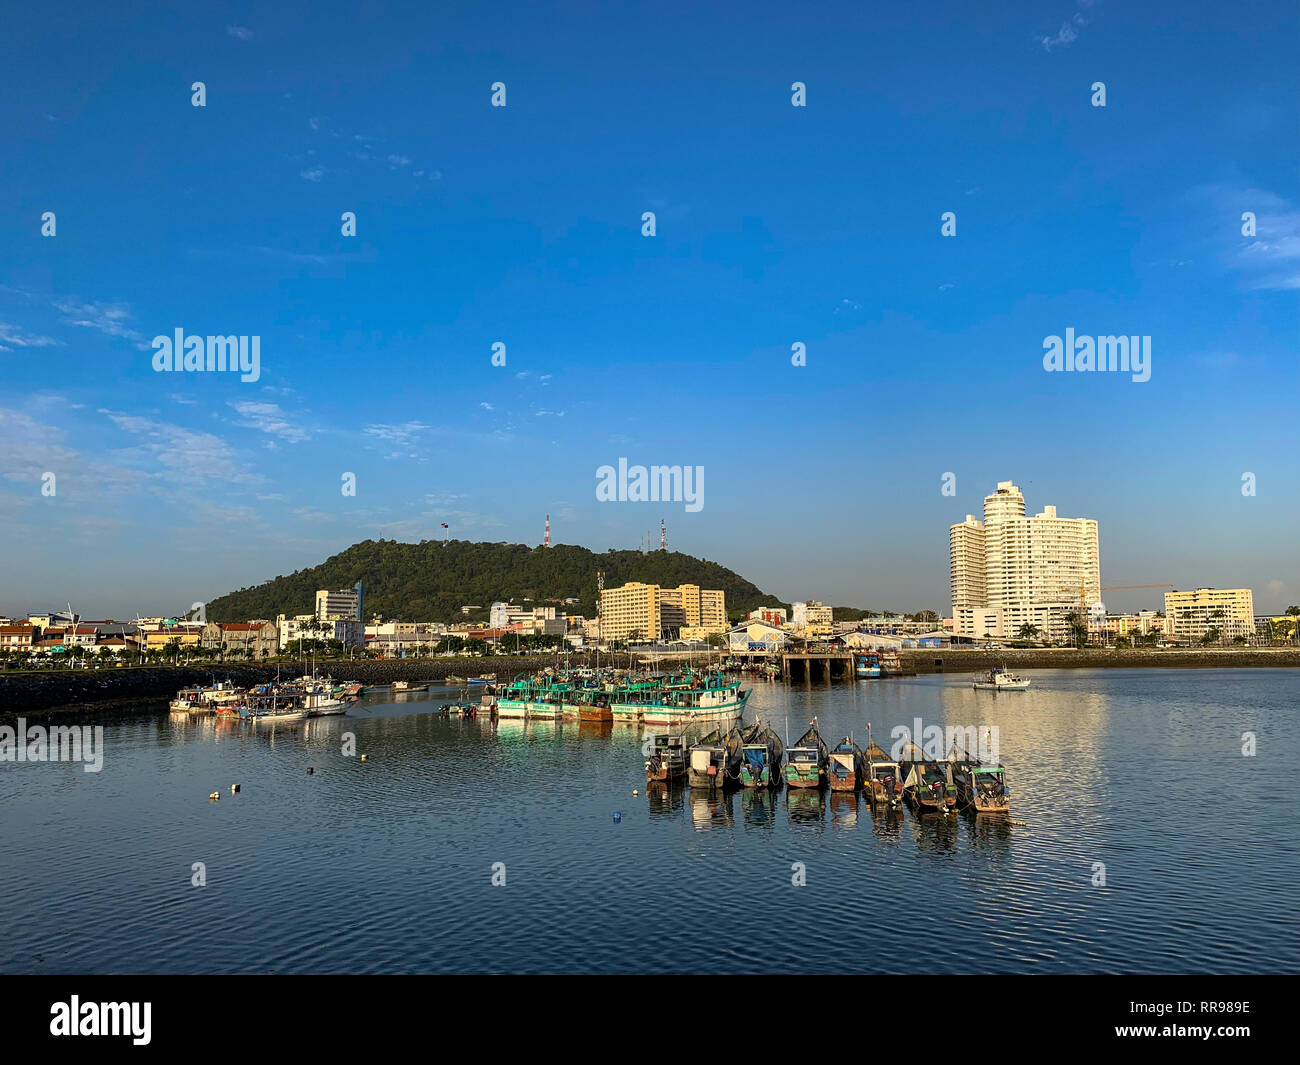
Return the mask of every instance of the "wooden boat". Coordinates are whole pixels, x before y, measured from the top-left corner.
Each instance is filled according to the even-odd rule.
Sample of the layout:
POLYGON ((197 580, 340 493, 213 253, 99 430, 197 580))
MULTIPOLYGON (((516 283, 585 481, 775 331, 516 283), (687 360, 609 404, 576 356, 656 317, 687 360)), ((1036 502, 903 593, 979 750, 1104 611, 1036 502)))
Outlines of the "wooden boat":
POLYGON ((825 782, 828 754, 827 747, 817 730, 814 722, 805 734, 788 749, 785 769, 785 781, 790 788, 820 788, 825 782))
POLYGON ((756 724, 743 745, 740 773, 740 783, 744 788, 779 787, 782 780, 782 765, 784 757, 784 746, 778 735, 770 728, 756 724))
POLYGON ((727 788, 739 783, 739 776, 743 739, 739 728, 732 728, 725 736, 717 728, 688 748, 688 785, 694 788, 727 788))
POLYGON ((647 782, 668 782, 680 779, 686 775, 687 768, 686 751, 684 736, 679 735, 662 734, 656 736, 654 751, 645 762, 647 782))
POLYGON ((874 743, 870 743, 863 753, 864 767, 864 788, 872 802, 891 807, 901 806, 903 799, 903 786, 899 763, 891 759, 886 752, 874 743))
POLYGON ((999 764, 987 764, 960 751, 952 761, 952 778, 956 789, 958 806, 963 809, 972 809, 978 813, 1009 814, 1009 790, 1006 785, 1004 767, 999 764))
POLYGON ((944 760, 927 758, 915 743, 908 743, 899 762, 902 778, 904 798, 920 812, 945 812, 956 807, 957 801, 956 788, 951 779, 951 764, 944 760))
POLYGON ((863 767, 863 751, 850 737, 846 737, 830 751, 827 767, 827 776, 831 789, 837 791, 854 791, 861 785, 865 775, 863 767))
POLYGON ((1008 671, 1004 668, 995 667, 980 675, 973 685, 974 690, 990 690, 999 692, 1010 691, 1024 691, 1030 687, 1031 681, 1008 671))

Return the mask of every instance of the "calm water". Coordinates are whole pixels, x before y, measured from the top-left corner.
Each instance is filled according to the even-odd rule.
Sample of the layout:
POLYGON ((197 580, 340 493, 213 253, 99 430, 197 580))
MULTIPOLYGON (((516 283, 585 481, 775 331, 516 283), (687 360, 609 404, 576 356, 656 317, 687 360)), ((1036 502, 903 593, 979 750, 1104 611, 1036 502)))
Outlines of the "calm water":
POLYGON ((105 769, 96 776, 71 765, 0 764, 0 972, 802 971, 1027 972, 1271 972, 1300 970, 1291 899, 1300 870, 1294 766, 1300 747, 1296 671, 1041 671, 1028 694, 977 694, 959 674, 799 689, 756 680, 750 709, 796 737, 814 713, 829 744, 871 722, 879 742, 899 723, 998 725, 1017 824, 970 816, 879 815, 851 796, 736 793, 714 801, 683 789, 647 797, 638 734, 628 728, 448 721, 425 712, 443 693, 367 702, 349 717, 317 720, 287 731, 172 722, 167 716, 107 720, 105 769), (343 732, 353 732, 368 762, 339 755, 343 732), (208 886, 189 886, 193 862, 206 862, 208 886), (1258 756, 1241 756, 1244 731, 1258 734, 1258 756), (507 886, 491 886, 492 863, 505 862, 507 886), (1093 862, 1105 862, 1106 887, 1092 886, 1093 862), (805 863, 807 886, 792 886, 793 862, 805 863))

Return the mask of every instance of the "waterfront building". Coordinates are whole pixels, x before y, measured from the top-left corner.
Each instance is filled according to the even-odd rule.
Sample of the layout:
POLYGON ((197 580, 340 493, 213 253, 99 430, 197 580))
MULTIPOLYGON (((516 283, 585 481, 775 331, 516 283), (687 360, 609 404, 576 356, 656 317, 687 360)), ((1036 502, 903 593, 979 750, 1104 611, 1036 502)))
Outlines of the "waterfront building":
POLYGON ((352 588, 335 590, 323 589, 316 591, 314 616, 320 621, 347 620, 363 621, 362 585, 359 583, 352 588))
POLYGON ((257 660, 277 655, 280 649, 278 624, 267 620, 256 620, 246 623, 222 623, 210 622, 203 628, 202 643, 205 648, 223 648, 227 654, 235 653, 257 660))
POLYGON ((727 647, 731 652, 774 651, 788 648, 793 641, 792 634, 782 628, 763 621, 751 620, 732 628, 726 633, 727 647))
POLYGON ((1032 516, 1026 516, 1024 496, 1012 481, 1004 481, 985 499, 983 521, 968 514, 963 522, 950 526, 950 574, 955 635, 976 638, 1016 638, 1025 624, 1037 629, 1037 639, 1060 640, 1069 637, 1071 615, 1081 609, 1092 612, 1101 602, 1098 525, 1094 519, 1061 518, 1053 505, 1032 516))
POLYGON ((35 626, 25 623, 0 625, 0 651, 7 651, 13 653, 32 650, 37 639, 39 630, 35 626))
POLYGON ((1165 613, 1171 624, 1171 633, 1175 638, 1198 641, 1212 630, 1216 630, 1222 640, 1231 640, 1237 636, 1254 637, 1256 633, 1252 590, 1244 588, 1232 589, 1198 588, 1189 592, 1174 591, 1165 593, 1165 613))
POLYGON ((817 601, 805 601, 792 603, 791 626, 804 631, 807 635, 826 635, 831 633, 833 628, 833 609, 817 601))
POLYGON ((501 601, 491 604, 488 626, 503 629, 521 625, 525 631, 546 632, 545 622, 556 622, 558 610, 555 605, 531 606, 523 606, 508 602, 501 601))
POLYGON ((788 620, 788 615, 785 607, 760 607, 748 613, 748 620, 756 620, 780 627, 786 625, 788 620))
POLYGON ((182 647, 198 647, 201 643, 204 626, 200 623, 174 622, 170 625, 163 623, 159 628, 144 631, 146 650, 164 651, 173 640, 182 647))
POLYGON ((283 651, 291 644, 301 640, 337 641, 345 647, 361 647, 365 645, 366 626, 359 620, 343 618, 322 620, 314 614, 294 616, 290 618, 280 614, 277 619, 278 641, 279 650, 283 651))
POLYGON ((685 627, 690 627, 720 633, 726 630, 725 594, 720 590, 707 590, 691 584, 668 588, 632 581, 620 587, 604 589, 601 603, 601 615, 604 640, 621 640, 632 639, 658 641, 685 627))

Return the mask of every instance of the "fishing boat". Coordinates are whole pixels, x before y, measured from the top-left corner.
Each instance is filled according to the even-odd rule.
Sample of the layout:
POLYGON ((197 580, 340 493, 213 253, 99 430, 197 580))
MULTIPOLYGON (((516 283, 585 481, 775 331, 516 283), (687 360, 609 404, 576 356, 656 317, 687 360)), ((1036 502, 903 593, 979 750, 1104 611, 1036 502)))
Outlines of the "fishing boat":
POLYGON ((915 672, 905 671, 898 651, 891 649, 887 649, 879 652, 880 675, 884 677, 899 676, 914 676, 915 672))
POLYGON ((875 652, 859 652, 854 654, 854 673, 856 677, 866 679, 875 679, 881 676, 880 656, 875 652))
POLYGON ((565 716, 566 706, 577 706, 573 701, 574 690, 573 685, 548 674, 535 677, 520 678, 505 687, 497 698, 498 714, 500 718, 559 720, 565 716))
POLYGON ((309 715, 304 705, 302 694, 285 691, 276 685, 266 684, 253 689, 237 707, 241 720, 253 723, 285 723, 303 720, 309 715))
POLYGON ((349 701, 325 691, 310 691, 302 693, 302 705, 307 717, 338 716, 346 714, 347 706, 349 701))
POLYGON ((785 770, 785 781, 790 788, 820 788, 825 782, 828 754, 827 747, 817 730, 814 722, 806 733, 788 749, 785 770))
POLYGON ((902 779, 904 799, 911 803, 918 812, 944 812, 957 806, 957 789, 951 779, 951 764, 944 760, 928 758, 914 743, 907 743, 899 763, 902 779))
POLYGON ((870 743, 863 753, 864 769, 864 787, 872 802, 892 807, 901 806, 903 799, 903 788, 899 763, 891 759, 886 752, 874 743, 870 743))
POLYGON ((726 788, 739 782, 739 775, 743 742, 739 728, 732 728, 725 736, 717 728, 689 748, 688 767, 688 785, 693 788, 726 788))
POLYGON ((1004 668, 995 667, 980 675, 973 685, 976 690, 1011 691, 1021 691, 1026 690, 1030 687, 1031 681, 1008 671, 1004 668))
POLYGON ((1009 813, 1009 791, 1005 781, 1005 768, 999 764, 985 764, 978 759, 959 752, 952 763, 952 778, 956 789, 958 806, 963 809, 972 809, 978 813, 1009 813))
POLYGON ((743 746, 740 774, 740 784, 746 788, 779 787, 782 779, 782 764, 784 756, 784 747, 780 738, 771 728, 756 725, 743 746))
POLYGON ((690 686, 666 686, 662 689, 645 692, 648 701, 639 704, 641 718, 648 725, 674 725, 699 720, 724 719, 741 715, 751 693, 750 689, 741 689, 738 681, 729 681, 722 672, 702 678, 696 678, 690 686))
POLYGON ((827 776, 831 789, 837 791, 855 791, 862 783, 864 778, 863 753, 860 747, 850 737, 846 737, 830 751, 827 767, 827 776))
POLYGON ((680 735, 663 734, 655 737, 654 751, 645 762, 647 781, 652 783, 676 781, 686 775, 687 767, 686 750, 684 737, 680 735))
POLYGON ((244 691, 227 680, 208 687, 198 686, 181 689, 169 703, 169 710, 174 713, 185 713, 192 716, 219 712, 223 708, 233 708, 243 697, 244 691))
POLYGON ((411 693, 427 691, 429 687, 429 683, 419 683, 403 680, 399 680, 392 683, 392 691, 395 693, 411 693))

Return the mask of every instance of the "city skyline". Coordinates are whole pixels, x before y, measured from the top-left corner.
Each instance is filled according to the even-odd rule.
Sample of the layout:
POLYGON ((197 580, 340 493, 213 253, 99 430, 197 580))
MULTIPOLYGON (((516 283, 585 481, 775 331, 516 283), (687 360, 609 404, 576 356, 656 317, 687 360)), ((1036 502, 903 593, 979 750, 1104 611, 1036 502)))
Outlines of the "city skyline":
MULTIPOLYGON (((335 4, 244 19, 207 12, 16 11, 0 54, 23 91, 0 100, 15 151, 0 178, 8 209, 0 227, 0 529, 8 545, 0 614, 73 604, 85 617, 171 611, 316 564, 361 540, 450 538, 540 544, 548 513, 554 542, 632 548, 667 519, 669 548, 720 562, 782 600, 949 613, 948 532, 999 480, 1099 522, 1106 581, 1253 589, 1261 613, 1300 601, 1293 532, 1300 520, 1300 477, 1289 437, 1299 376, 1300 213, 1292 65, 1300 34, 1294 9, 1229 10, 1201 2, 1169 12, 1072 1, 1051 7, 1012 2, 989 12, 947 2, 934 26, 901 11, 825 8, 774 39, 781 8, 760 5, 746 21, 692 8, 687 23, 646 10, 518 12, 506 26, 489 10, 390 18, 335 4), (600 470, 622 461, 704 470, 703 505, 599 501, 600 470), (258 376, 154 370, 155 336, 257 337, 258 376), (1148 336, 1150 375, 1045 371, 1048 340, 1148 336)), ((1116 610, 1156 604, 1156 592, 1107 597, 1116 610)))

